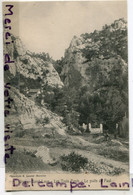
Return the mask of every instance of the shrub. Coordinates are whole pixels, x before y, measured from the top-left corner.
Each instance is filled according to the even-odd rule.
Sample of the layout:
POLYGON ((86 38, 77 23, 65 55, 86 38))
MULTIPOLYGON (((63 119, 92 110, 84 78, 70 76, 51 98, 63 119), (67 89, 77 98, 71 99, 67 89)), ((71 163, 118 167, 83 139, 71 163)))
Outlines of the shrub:
POLYGON ((98 152, 98 154, 104 156, 104 157, 112 159, 118 161, 125 162, 129 162, 129 153, 126 151, 122 151, 118 149, 118 147, 113 148, 109 147, 111 148, 103 148, 105 149, 101 148, 98 152))
POLYGON ((89 161, 88 164, 88 171, 94 174, 99 174, 97 175, 103 174, 110 175, 114 176, 112 175, 118 175, 125 172, 125 170, 121 168, 114 167, 113 165, 104 163, 105 162, 98 163, 92 162, 94 161, 89 161))
POLYGON ((29 151, 25 151, 25 154, 32 157, 36 157, 36 156, 33 152, 29 151))
POLYGON ((45 138, 51 138, 51 135, 47 134, 45 134, 45 138))
POLYGON ((19 55, 16 49, 16 47, 13 52, 13 56, 15 60, 19 55))
POLYGON ((50 119, 47 117, 45 117, 43 122, 46 124, 49 124, 50 123, 50 119))
POLYGON ((24 64, 28 64, 28 59, 24 59, 22 60, 21 60, 24 64))
POLYGON ((81 155, 74 153, 76 152, 71 152, 70 154, 66 155, 64 155, 60 157, 62 170, 66 171, 79 172, 83 169, 83 170, 87 167, 88 161, 88 159, 84 157, 81 156, 81 155))
POLYGON ((50 123, 50 119, 47 117, 43 118, 45 119, 36 118, 36 125, 41 124, 44 126, 45 126, 45 125, 50 123))
POLYGON ((37 139, 41 137, 38 135, 32 135, 33 140, 34 139, 38 138, 37 139))
POLYGON ((25 131, 18 131, 17 133, 16 131, 15 137, 19 137, 20 138, 24 136, 25 135, 25 131))

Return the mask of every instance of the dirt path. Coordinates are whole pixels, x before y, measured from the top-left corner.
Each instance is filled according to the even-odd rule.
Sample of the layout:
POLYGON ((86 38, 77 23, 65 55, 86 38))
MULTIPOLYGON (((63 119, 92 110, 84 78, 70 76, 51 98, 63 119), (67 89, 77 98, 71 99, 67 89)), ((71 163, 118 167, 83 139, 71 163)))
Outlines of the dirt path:
POLYGON ((106 164, 107 165, 112 165, 113 167, 120 168, 124 169, 127 173, 129 168, 128 164, 120 162, 121 161, 116 161, 112 159, 106 158, 100 155, 98 155, 89 151, 72 149, 72 150, 67 148, 65 149, 57 148, 58 147, 54 148, 51 148, 50 151, 51 156, 53 157, 60 158, 58 157, 64 154, 67 155, 72 151, 79 154, 87 158, 88 158, 89 161, 92 161, 99 164, 102 163, 106 164))
MULTIPOLYGON (((76 136, 72 136, 71 139, 72 143, 79 145, 84 146, 84 149, 79 149, 68 147, 64 148, 60 146, 56 147, 56 146, 51 148, 51 147, 48 148, 50 157, 56 161, 56 160, 58 161, 60 156, 64 154, 67 155, 72 152, 78 153, 79 154, 89 159, 87 160, 90 161, 91 161, 99 165, 100 164, 105 164, 107 166, 112 166, 117 168, 121 168, 124 169, 128 174, 129 168, 128 163, 125 163, 108 158, 105 157, 97 154, 94 152, 90 151, 89 152, 87 148, 89 147, 93 148, 101 147, 101 145, 99 144, 92 143, 83 139, 83 138, 76 136), (85 148, 86 146, 86 150, 85 148)), ((27 151, 34 152, 38 150, 38 147, 34 146, 27 146, 23 145, 19 146, 20 145, 13 145, 19 150, 24 151, 24 148, 27 151)), ((45 149, 44 150, 44 152, 42 149, 42 157, 44 154, 44 157, 46 152, 45 149)), ((45 145, 44 149, 45 148, 48 147, 45 145)))

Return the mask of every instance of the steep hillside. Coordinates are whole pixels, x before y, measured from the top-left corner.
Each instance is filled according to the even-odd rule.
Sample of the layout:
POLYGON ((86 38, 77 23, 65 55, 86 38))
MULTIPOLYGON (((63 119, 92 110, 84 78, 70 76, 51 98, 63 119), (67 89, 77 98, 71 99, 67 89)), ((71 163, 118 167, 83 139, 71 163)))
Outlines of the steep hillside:
POLYGON ((7 172, 27 172, 37 171, 57 173, 66 173, 66 171, 76 173, 87 173, 111 175, 117 175, 129 172, 129 153, 128 130, 128 77, 127 54, 127 26, 125 20, 121 19, 108 26, 106 24, 102 30, 83 34, 79 37, 74 36, 70 44, 61 60, 54 61, 47 53, 32 53, 25 48, 20 38, 11 36, 12 44, 5 46, 4 52, 9 54, 11 59, 16 62, 10 64, 10 69, 5 71, 5 83, 12 87, 7 91, 5 91, 5 109, 9 108, 10 114, 5 117, 5 124, 11 126, 11 136, 7 135, 8 131, 6 132, 5 141, 8 140, 16 149, 9 159, 6 168, 7 172), (93 129, 99 129, 100 125, 100 132, 93 129), (8 96, 14 101, 8 100, 8 96), (92 128, 89 127, 91 122, 92 128))
POLYGON ((128 113, 128 82, 127 49, 127 24, 124 19, 120 19, 115 21, 110 25, 106 25, 99 31, 95 30, 95 31, 91 33, 87 33, 83 34, 79 37, 74 36, 72 40, 68 49, 66 49, 64 57, 57 63, 56 68, 65 86, 71 91, 69 95, 72 102, 74 102, 73 97, 73 92, 76 93, 77 99, 76 111, 78 111, 80 116, 79 119, 80 124, 90 122, 96 124, 103 123, 106 130, 112 127, 111 131, 115 131, 115 124, 120 122, 126 114, 127 117, 128 113))
POLYGON ((81 37, 77 38, 79 37, 74 36, 70 44, 69 48, 65 51, 65 55, 63 61, 63 69, 62 67, 61 77, 65 85, 71 88, 73 87, 77 87, 82 86, 86 84, 88 79, 85 73, 86 69, 88 66, 88 64, 86 63, 83 64, 83 63, 85 60, 85 59, 82 54, 81 49, 85 46, 84 43, 84 39, 81 37))
POLYGON ((5 118, 5 122, 9 123, 12 126, 16 129, 16 127, 18 127, 17 131, 21 130, 23 131, 32 129, 32 133, 36 131, 41 131, 42 133, 41 132, 42 135, 46 133, 45 130, 48 129, 49 129, 49 133, 51 133, 53 128, 54 130, 54 132, 59 134, 61 135, 65 135, 65 128, 66 128, 62 122, 61 121, 61 117, 60 117, 44 107, 37 106, 34 101, 31 100, 26 97, 21 93, 20 93, 18 89, 16 89, 13 87, 11 87, 10 96, 13 100, 11 116, 10 114, 9 117, 5 118))
POLYGON ((15 128, 18 127, 18 131, 22 130, 22 131, 30 129, 39 130, 43 132, 40 134, 46 133, 43 129, 50 129, 49 134, 53 128, 57 134, 65 135, 65 127, 61 121, 62 118, 53 113, 48 109, 46 107, 44 101, 44 96, 42 97, 43 101, 43 108, 41 102, 37 103, 40 94, 44 91, 46 86, 49 88, 49 93, 52 93, 52 90, 55 88, 59 89, 63 87, 63 84, 58 74, 54 68, 52 62, 52 60, 47 53, 38 54, 32 53, 27 50, 20 39, 13 36, 11 36, 11 40, 14 41, 13 44, 5 45, 4 52, 9 54, 11 60, 14 60, 14 63, 11 63, 9 70, 5 71, 5 83, 9 82, 11 86, 10 93, 11 98, 13 99, 13 103, 11 109, 10 115, 5 119, 8 123, 12 124, 15 128))
MULTIPOLYGON (((43 53, 41 54, 36 54, 29 51, 27 51, 27 50, 20 39, 13 36, 11 38, 14 42, 13 44, 7 45, 6 46, 5 51, 7 51, 10 55, 13 60, 14 58, 15 63, 13 63, 10 67, 9 72, 10 70, 10 74, 8 75, 11 81, 12 82, 19 85, 24 82, 26 85, 27 86, 29 82, 28 81, 30 80, 32 84, 33 81, 33 86, 29 86, 29 87, 33 88, 35 87, 34 84, 38 86, 37 87, 40 87, 47 83, 48 86, 53 87, 57 86, 58 87, 62 87, 63 85, 58 74, 54 68, 52 62, 52 61, 48 55, 48 54, 43 53), (19 83, 18 81, 19 79, 19 83), (27 79, 27 83, 26 81, 27 79)), ((7 80, 7 75, 6 78, 7 80)))
MULTIPOLYGON (((61 76, 63 81, 65 85, 72 87, 74 86, 78 87, 83 86, 88 82, 90 83, 90 81, 88 81, 88 77, 86 74, 86 70, 89 66, 88 62, 93 62, 94 59, 107 60, 114 59, 114 58, 123 60, 125 64, 126 67, 127 65, 127 24, 125 20, 124 19, 120 19, 115 21, 110 25, 105 25, 101 31, 96 30, 92 33, 88 34, 88 33, 83 34, 79 37, 74 36, 72 40, 68 49, 66 49, 64 57, 62 60, 62 67, 61 76)), ((105 67, 107 62, 109 61, 104 61, 105 65, 105 67)))
MULTIPOLYGON (((92 123, 97 126, 101 123, 104 125, 104 129, 114 133, 116 123, 120 123, 125 115, 128 113, 128 78, 127 55, 127 25, 124 19, 115 20, 113 24, 104 26, 101 31, 95 31, 89 34, 88 33, 82 34, 79 38, 75 36, 73 38, 68 49, 66 49, 64 57, 56 62, 50 58, 48 54, 43 53, 39 54, 32 53, 26 50, 19 38, 11 37, 11 39, 15 42, 5 48, 15 62, 15 63, 10 66, 10 70, 6 72, 5 80, 10 81, 17 94, 20 93, 19 97, 26 97, 25 101, 33 101, 35 105, 40 109, 43 108, 52 111, 53 115, 55 113, 62 118, 63 122, 67 125, 71 133, 75 128, 79 131, 82 124, 92 123)), ((19 101, 17 99, 16 107, 19 101)), ((28 108, 24 106, 25 111, 28 108)), ((34 110, 33 113, 36 115, 34 110)))

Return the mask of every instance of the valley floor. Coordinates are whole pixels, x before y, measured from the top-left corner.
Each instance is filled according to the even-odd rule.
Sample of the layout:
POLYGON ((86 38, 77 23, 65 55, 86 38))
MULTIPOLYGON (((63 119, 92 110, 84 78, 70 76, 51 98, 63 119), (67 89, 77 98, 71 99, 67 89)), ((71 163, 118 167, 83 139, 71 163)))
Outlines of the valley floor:
POLYGON ((7 168, 7 172, 15 171, 16 172, 28 171, 61 172, 65 172, 62 169, 60 157, 63 155, 67 155, 73 152, 82 156, 88 159, 88 163, 87 167, 83 170, 79 170, 79 172, 83 172, 96 174, 117 175, 124 173, 129 173, 129 159, 128 140, 126 141, 120 138, 116 140, 112 139, 109 141, 104 141, 104 137, 101 135, 70 135, 64 136, 57 135, 54 137, 40 137, 40 138, 32 136, 28 133, 27 136, 20 138, 15 137, 12 144, 16 147, 16 150, 9 161, 7 168))

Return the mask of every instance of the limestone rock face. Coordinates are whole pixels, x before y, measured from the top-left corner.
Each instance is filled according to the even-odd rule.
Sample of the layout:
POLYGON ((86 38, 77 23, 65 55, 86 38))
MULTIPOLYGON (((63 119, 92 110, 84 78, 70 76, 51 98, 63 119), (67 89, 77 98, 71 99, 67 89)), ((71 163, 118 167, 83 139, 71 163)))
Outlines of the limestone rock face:
POLYGON ((64 78, 64 83, 67 87, 68 86, 75 81, 78 81, 77 84, 82 85, 86 84, 88 79, 85 73, 86 69, 88 65, 87 63, 82 64, 86 59, 82 56, 81 49, 83 49, 84 48, 86 44, 84 43, 84 39, 81 37, 77 38, 79 37, 74 36, 71 42, 69 47, 65 52, 65 57, 64 55, 65 61, 65 65, 63 67, 61 74, 65 79, 64 78))
POLYGON ((61 80, 52 63, 50 60, 45 60, 33 54, 32 52, 28 51, 27 50, 20 39, 12 36, 12 40, 15 41, 8 46, 8 44, 5 49, 9 54, 12 59, 14 59, 15 63, 12 63, 10 66, 10 71, 11 77, 15 77, 19 75, 21 75, 26 78, 35 80, 40 79, 43 85, 43 83, 47 83, 50 87, 55 87, 55 86, 59 87, 59 88, 63 86, 63 84, 61 80))
POLYGON ((34 101, 31 100, 26 97, 21 93, 20 94, 19 90, 12 87, 12 90, 10 91, 10 95, 13 100, 12 110, 11 115, 12 118, 10 118, 10 116, 7 118, 6 119, 9 124, 9 120, 11 119, 10 124, 14 126, 14 125, 18 125, 18 123, 20 124, 23 130, 34 129, 41 129, 43 135, 44 131, 45 128, 54 130, 55 134, 57 133, 62 136, 64 136, 66 135, 65 131, 66 127, 65 126, 61 121, 62 118, 57 115, 44 107, 37 106, 34 101), (45 122, 46 118, 48 122, 45 123, 45 122), (14 118, 14 114, 16 115, 14 118), (17 116, 16 114, 17 112, 17 116))
POLYGON ((26 48, 23 44, 21 40, 18 38, 16 38, 14 42, 14 48, 18 54, 19 56, 23 56, 26 55, 26 48))
MULTIPOLYGON (((65 125, 61 121, 61 117, 56 114, 52 112, 44 105, 38 105, 35 99, 39 93, 37 92, 42 93, 41 89, 45 89, 44 85, 52 91, 54 87, 58 88, 62 88, 63 84, 59 76, 52 63, 52 61, 45 53, 41 54, 36 54, 29 51, 26 48, 18 37, 11 36, 12 41, 14 42, 9 45, 6 45, 4 49, 6 53, 8 53, 11 61, 14 60, 14 63, 9 64, 10 66, 9 71, 5 72, 5 82, 10 82, 11 84, 10 95, 13 100, 13 103, 11 113, 9 117, 10 123, 13 125, 19 126, 17 130, 21 129, 24 130, 33 129, 33 131, 41 131, 42 136, 47 128, 51 132, 53 128, 56 133, 62 135, 60 136, 65 136, 65 125)), ((44 97, 41 98, 44 100, 44 97)))
MULTIPOLYGON (((26 49, 21 40, 17 37, 11 37, 13 43, 5 46, 4 50, 10 55, 11 60, 16 62, 10 64, 10 69, 6 75, 5 80, 6 82, 10 81, 13 85, 14 89, 11 89, 13 99, 15 99, 15 104, 17 112, 19 112, 19 119, 24 129, 26 129, 40 126, 40 128, 45 126, 48 129, 55 129, 60 135, 65 135, 65 128, 63 125, 61 117, 55 114, 53 110, 57 108, 55 102, 52 106, 53 99, 57 100, 59 95, 58 89, 64 86, 63 90, 66 89, 70 92, 81 96, 81 92, 83 91, 87 97, 94 97, 92 98, 100 97, 100 102, 106 102, 107 108, 110 103, 108 102, 113 102, 114 105, 118 105, 117 101, 121 103, 121 109, 123 113, 126 106, 127 96, 127 89, 126 85, 127 79, 127 23, 122 19, 115 21, 113 24, 104 26, 100 31, 95 30, 94 32, 82 34, 78 37, 74 36, 69 46, 66 50, 64 56, 59 60, 55 61, 50 58, 48 54, 43 53, 39 54, 32 53, 26 49), (50 123, 44 124, 46 117, 50 123), (103 92, 107 92, 105 97, 103 92)), ((72 99, 75 104, 77 103, 76 97, 72 95, 72 99)), ((102 107, 102 103, 98 104, 102 107)), ((115 109, 116 106, 111 110, 115 109)), ((54 111, 59 114, 61 113, 54 111)), ((87 98, 83 96, 82 98, 87 98)))
POLYGON ((83 34, 78 37, 74 36, 68 48, 66 49, 64 57, 63 66, 61 74, 61 76, 63 79, 64 84, 67 86, 73 87, 74 85, 78 88, 90 83, 88 76, 86 74, 86 69, 90 66, 91 62, 95 59, 103 60, 103 62, 109 59, 116 58, 121 60, 124 65, 125 62, 125 68, 127 65, 127 24, 125 20, 124 19, 120 19, 115 21, 110 25, 105 25, 102 30, 98 31, 96 30, 92 33, 87 33, 83 34))

